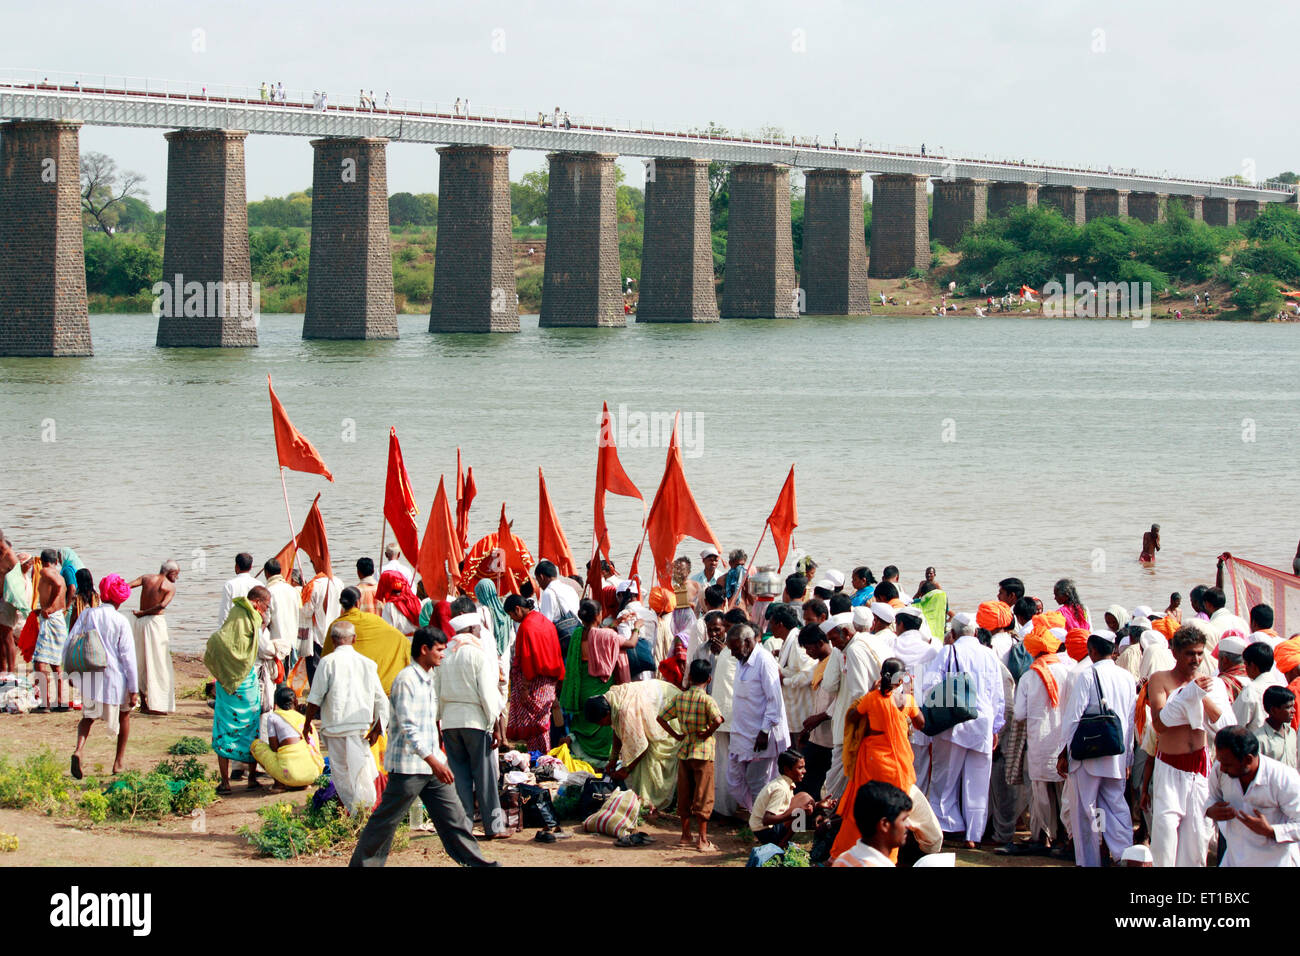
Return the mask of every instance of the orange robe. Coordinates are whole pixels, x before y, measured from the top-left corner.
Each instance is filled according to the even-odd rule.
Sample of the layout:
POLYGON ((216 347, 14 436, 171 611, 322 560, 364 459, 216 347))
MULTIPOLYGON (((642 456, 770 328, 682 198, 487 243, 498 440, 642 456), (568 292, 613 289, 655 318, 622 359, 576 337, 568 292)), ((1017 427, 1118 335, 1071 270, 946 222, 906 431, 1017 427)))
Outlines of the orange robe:
POLYGON ((920 713, 914 698, 907 694, 902 710, 894 702, 892 697, 873 689, 859 699, 856 706, 857 712, 864 717, 869 728, 858 747, 854 770, 837 810, 843 820, 831 851, 832 859, 857 844, 860 834, 853 816, 853 806, 858 788, 872 780, 887 782, 908 793, 916 781, 910 737, 911 719, 920 713))

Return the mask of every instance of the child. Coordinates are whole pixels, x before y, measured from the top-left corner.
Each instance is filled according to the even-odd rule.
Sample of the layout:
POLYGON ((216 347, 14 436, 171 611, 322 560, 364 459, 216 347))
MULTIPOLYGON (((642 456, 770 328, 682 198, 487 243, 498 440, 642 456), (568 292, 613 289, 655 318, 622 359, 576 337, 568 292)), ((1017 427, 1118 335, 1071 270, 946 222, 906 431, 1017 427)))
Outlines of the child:
POLYGON ((1297 769, 1297 735, 1292 726, 1296 705, 1296 696, 1288 687, 1268 687, 1263 694, 1262 703, 1267 716, 1263 725, 1253 731, 1260 743, 1260 753, 1273 758, 1293 769, 1297 769))
POLYGON ((799 751, 792 748, 779 753, 777 760, 780 776, 764 787, 754 799, 749 824, 758 843, 775 843, 783 848, 787 847, 794 830, 794 821, 797 817, 806 829, 809 822, 806 818, 814 809, 814 800, 808 793, 796 793, 795 788, 804 778, 806 771, 805 760, 799 751))
POLYGON ((853 810, 854 821, 863 837, 852 848, 835 858, 833 866, 890 867, 895 866, 890 857, 905 842, 912 802, 908 795, 892 784, 872 780, 859 788, 854 801, 853 810))
POLYGON ((678 752, 678 812, 682 822, 681 847, 695 846, 699 852, 717 851, 717 847, 707 839, 707 825, 714 803, 714 767, 715 745, 713 735, 725 720, 720 709, 704 688, 712 678, 712 663, 704 658, 691 662, 688 674, 689 687, 668 703, 658 717, 658 723, 673 737, 681 742, 678 752), (698 820, 698 843, 691 840, 691 819, 698 820), (683 730, 679 734, 667 722, 674 717, 683 730))

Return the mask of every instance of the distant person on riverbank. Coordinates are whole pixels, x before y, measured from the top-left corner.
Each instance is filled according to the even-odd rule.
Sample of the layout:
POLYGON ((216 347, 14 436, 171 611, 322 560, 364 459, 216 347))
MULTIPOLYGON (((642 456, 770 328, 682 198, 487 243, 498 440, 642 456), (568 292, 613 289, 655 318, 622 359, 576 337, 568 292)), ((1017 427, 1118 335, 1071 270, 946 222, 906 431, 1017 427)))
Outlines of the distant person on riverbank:
POLYGON ((128 584, 131 589, 140 588, 140 608, 134 612, 133 630, 136 663, 142 700, 141 713, 156 715, 175 711, 174 672, 169 646, 169 636, 164 612, 175 596, 180 569, 176 562, 169 559, 161 565, 159 573, 139 576, 128 584))
POLYGON ((216 696, 212 728, 212 747, 217 756, 221 783, 216 792, 223 794, 231 793, 230 761, 248 764, 248 790, 261 789, 250 747, 259 730, 261 711, 261 685, 257 678, 257 660, 262 626, 269 613, 271 596, 267 589, 259 585, 252 588, 247 595, 235 598, 226 620, 208 639, 203 660, 216 682, 216 696))
POLYGON ((8 538, 0 530, 0 582, 4 582, 0 594, 0 679, 12 675, 16 667, 17 647, 14 629, 17 623, 20 603, 25 607, 27 602, 21 600, 20 596, 25 589, 19 558, 8 538))
POLYGON ((1150 530, 1143 534, 1142 547, 1139 560, 1145 563, 1150 563, 1154 561, 1155 555, 1160 549, 1160 525, 1152 524, 1150 530))
POLYGON ((235 557, 235 577, 225 582, 218 615, 218 627, 224 624, 236 599, 247 596, 252 589, 258 586, 258 580, 250 573, 253 563, 252 553, 242 552, 235 557))
POLYGON ((67 711, 68 707, 64 702, 64 683, 62 669, 63 652, 67 641, 67 628, 65 616, 67 586, 60 570, 59 553, 52 549, 44 549, 41 554, 42 567, 36 588, 39 603, 38 618, 39 625, 33 660, 40 688, 40 703, 35 712, 67 711), (50 707, 49 683, 52 676, 55 687, 54 693, 55 707, 50 707))
POLYGON ((129 620, 119 608, 130 597, 131 589, 119 575, 110 574, 101 579, 99 590, 103 603, 86 609, 80 615, 70 635, 70 640, 88 632, 97 632, 105 650, 107 666, 101 671, 74 674, 71 679, 81 694, 83 709, 77 728, 76 746, 71 759, 71 776, 82 780, 81 760, 84 747, 94 721, 102 719, 117 741, 112 773, 120 773, 124 768, 124 754, 129 735, 131 711, 139 700, 135 648, 129 620))

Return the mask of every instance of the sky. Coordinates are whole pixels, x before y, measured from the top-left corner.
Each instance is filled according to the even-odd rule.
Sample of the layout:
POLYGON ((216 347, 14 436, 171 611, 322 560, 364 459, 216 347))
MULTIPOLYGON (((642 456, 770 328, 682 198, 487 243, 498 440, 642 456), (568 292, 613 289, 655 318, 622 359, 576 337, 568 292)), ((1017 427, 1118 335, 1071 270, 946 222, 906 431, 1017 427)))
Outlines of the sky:
MULTIPOLYGON (((950 155, 991 155, 1067 164, 1126 167, 1208 178, 1240 173, 1260 180, 1300 166, 1300 130, 1285 118, 1284 76, 1293 58, 1290 4, 1263 1, 1233 11, 1221 3, 1093 0, 1086 2, 783 2, 715 0, 635 2, 577 0, 391 3, 383 2, 145 2, 45 0, 8 8, 0 41, 0 74, 17 69, 98 77, 127 76, 216 86, 281 81, 289 90, 328 90, 331 103, 355 103, 358 87, 426 103, 469 97, 475 112, 494 106, 534 114, 557 106, 573 114, 687 129, 713 122, 734 130, 774 126, 802 136, 943 149, 950 155)), ((287 194, 311 186, 312 154, 307 138, 258 135, 246 141, 248 199, 287 194)), ((80 147, 110 154, 120 167, 143 173, 151 206, 165 207, 166 145, 161 131, 85 127, 80 147)), ((437 153, 430 145, 400 144, 388 149, 389 192, 437 191, 437 153)), ((511 178, 545 165, 544 153, 514 151, 511 178)), ((621 161, 632 184, 644 178, 640 159, 621 161)))

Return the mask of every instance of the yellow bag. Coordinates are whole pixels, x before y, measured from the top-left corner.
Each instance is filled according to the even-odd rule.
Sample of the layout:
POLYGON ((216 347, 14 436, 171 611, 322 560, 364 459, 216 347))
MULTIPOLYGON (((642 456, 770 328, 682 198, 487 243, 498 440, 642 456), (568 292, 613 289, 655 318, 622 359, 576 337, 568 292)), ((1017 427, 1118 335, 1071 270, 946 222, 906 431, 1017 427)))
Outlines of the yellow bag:
POLYGON ((571 773, 584 772, 588 773, 595 777, 603 776, 588 763, 572 756, 567 743, 563 743, 558 747, 548 752, 548 756, 554 757, 559 760, 567 771, 571 773))

